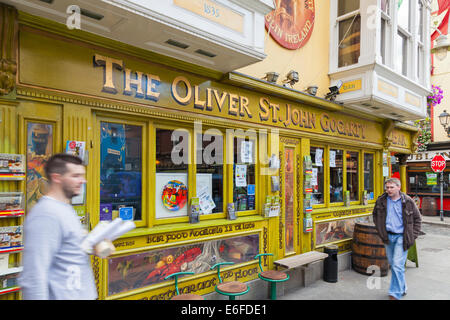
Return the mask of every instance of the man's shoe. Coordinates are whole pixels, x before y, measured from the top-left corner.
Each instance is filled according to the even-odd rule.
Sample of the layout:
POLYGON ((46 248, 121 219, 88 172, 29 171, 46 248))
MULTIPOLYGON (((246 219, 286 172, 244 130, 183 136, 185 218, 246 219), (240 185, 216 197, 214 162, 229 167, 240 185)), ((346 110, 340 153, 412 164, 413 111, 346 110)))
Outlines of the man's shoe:
POLYGON ((389 300, 398 300, 398 299, 392 296, 389 296, 389 300))

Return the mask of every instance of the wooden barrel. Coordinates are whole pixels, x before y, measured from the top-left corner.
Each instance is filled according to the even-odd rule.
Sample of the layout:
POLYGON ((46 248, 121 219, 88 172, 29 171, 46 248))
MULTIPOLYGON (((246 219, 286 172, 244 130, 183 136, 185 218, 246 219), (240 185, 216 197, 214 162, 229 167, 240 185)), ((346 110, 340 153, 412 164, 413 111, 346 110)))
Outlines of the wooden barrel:
POLYGON ((422 207, 421 205, 422 213, 425 216, 436 216, 437 214, 437 206, 436 199, 432 197, 424 197, 422 201, 422 207))
POLYGON ((389 266, 384 245, 378 235, 374 223, 356 223, 354 229, 352 247, 352 267, 356 272, 367 275, 373 275, 375 267, 368 268, 374 265, 379 267, 380 276, 387 276, 389 266))

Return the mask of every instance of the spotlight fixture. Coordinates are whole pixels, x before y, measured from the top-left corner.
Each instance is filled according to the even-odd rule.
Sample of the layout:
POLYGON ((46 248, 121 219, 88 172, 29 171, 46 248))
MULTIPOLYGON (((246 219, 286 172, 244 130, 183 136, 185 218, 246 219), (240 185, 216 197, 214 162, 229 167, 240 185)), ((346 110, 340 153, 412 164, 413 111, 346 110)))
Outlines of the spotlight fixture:
POLYGON ((299 79, 298 72, 292 70, 286 75, 286 79, 284 80, 283 81, 283 86, 286 87, 287 87, 288 83, 293 89, 293 85, 299 81, 299 79))
POLYGON ((329 87, 330 92, 325 95, 325 99, 327 99, 331 101, 335 101, 336 97, 340 92, 339 91, 342 86, 343 82, 340 80, 335 84, 337 85, 329 87))
POLYGON ((315 96, 317 94, 318 86, 314 85, 310 85, 312 86, 308 86, 306 91, 311 95, 315 96))
POLYGON ((279 76, 279 73, 275 72, 267 72, 263 78, 261 79, 264 79, 269 82, 272 83, 276 83, 277 80, 279 76))

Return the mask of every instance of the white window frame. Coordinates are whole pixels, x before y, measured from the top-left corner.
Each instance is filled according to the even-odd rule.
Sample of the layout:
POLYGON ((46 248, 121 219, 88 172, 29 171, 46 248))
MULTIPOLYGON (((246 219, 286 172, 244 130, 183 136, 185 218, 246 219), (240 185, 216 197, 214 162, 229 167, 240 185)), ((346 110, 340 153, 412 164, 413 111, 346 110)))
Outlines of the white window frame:
MULTIPOLYGON (((401 34, 402 36, 406 38, 406 50, 404 51, 405 57, 403 57, 403 64, 400 68, 396 65, 397 61, 395 61, 393 66, 395 71, 404 76, 410 78, 412 74, 412 63, 413 59, 412 59, 415 54, 411 52, 412 46, 413 37, 413 33, 415 28, 413 10, 413 5, 415 2, 415 0, 409 0, 409 13, 408 11, 409 17, 408 26, 409 30, 405 29, 398 24, 398 14, 399 10, 395 4, 395 14, 397 22, 397 25, 395 37, 395 45, 396 49, 395 52, 399 52, 400 50, 399 44, 397 40, 397 34, 401 34)), ((393 2, 397 5, 397 0, 393 2)))
POLYGON ((425 84, 424 67, 426 62, 425 47, 425 42, 426 36, 425 32, 426 10, 427 10, 426 5, 423 0, 415 0, 414 5, 413 12, 418 12, 419 8, 419 1, 422 6, 421 18, 418 14, 414 14, 414 50, 415 54, 414 61, 414 77, 415 81, 421 84, 425 84), (419 28, 420 20, 422 20, 422 28, 418 34, 415 30, 419 28), (422 37, 422 40, 419 38, 422 37), (421 52, 421 55, 418 53, 421 52))
POLYGON ((378 45, 380 46, 379 50, 380 54, 380 63, 386 66, 392 66, 393 62, 392 61, 392 31, 392 3, 396 2, 393 0, 389 0, 387 13, 380 9, 380 34, 378 40, 378 45), (382 37, 382 31, 381 26, 383 20, 387 23, 385 24, 384 53, 384 62, 383 59, 382 47, 383 48, 381 41, 382 37))

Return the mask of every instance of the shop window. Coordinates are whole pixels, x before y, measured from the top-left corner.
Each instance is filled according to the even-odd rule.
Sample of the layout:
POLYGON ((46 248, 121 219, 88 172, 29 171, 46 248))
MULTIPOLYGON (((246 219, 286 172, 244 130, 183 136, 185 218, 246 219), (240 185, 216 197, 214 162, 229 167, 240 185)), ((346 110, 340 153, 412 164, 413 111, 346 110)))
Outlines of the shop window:
POLYGON ((359 198, 359 186, 358 161, 359 153, 352 151, 347 151, 346 156, 347 190, 350 194, 350 201, 357 201, 359 198))
POLYGON ((312 204, 324 204, 324 148, 316 147, 311 146, 310 150, 310 154, 313 163, 311 185, 312 184, 313 191, 311 199, 312 199, 312 204))
POLYGON ((188 191, 189 147, 189 131, 182 129, 174 130, 170 129, 156 128, 156 141, 155 145, 156 153, 155 201, 156 219, 179 217, 188 216, 188 191))
POLYGON ((339 202, 343 202, 343 150, 335 149, 330 149, 329 154, 330 179, 330 202, 333 203, 339 202))
POLYGON ((244 211, 255 210, 256 180, 255 172, 256 154, 256 139, 245 137, 247 138, 234 137, 233 144, 234 152, 233 175, 233 200, 235 208, 235 211, 244 211))
POLYGON ((338 3, 338 18, 337 18, 339 25, 338 29, 339 37, 339 42, 338 67, 343 67, 357 63, 360 55, 360 44, 361 22, 361 17, 359 13, 359 0, 354 0, 344 1, 340 0, 338 3))
POLYGON ((201 197, 206 191, 213 201, 215 206, 215 208, 207 210, 209 212, 202 212, 202 214, 218 213, 223 213, 224 199, 223 156, 223 144, 224 140, 222 134, 197 134, 197 141, 196 168, 197 171, 196 178, 196 187, 197 197, 201 197))
MULTIPOLYGON (((423 193, 428 194, 433 194, 440 195, 440 174, 435 173, 430 171, 430 172, 408 172, 409 180, 409 185, 408 189, 410 194, 419 194, 423 193)), ((444 193, 450 193, 449 182, 450 184, 450 173, 445 171, 443 175, 444 179, 444 185, 443 189, 444 193)))
POLYGON ((368 199, 373 200, 374 194, 374 154, 369 153, 365 153, 364 156, 364 190, 366 190, 368 197, 368 199))
POLYGON ((134 220, 142 220, 142 205, 141 201, 142 179, 142 127, 133 125, 107 122, 101 122, 101 152, 100 191, 100 203, 105 212, 110 212, 118 211, 123 207, 132 207, 134 220))

